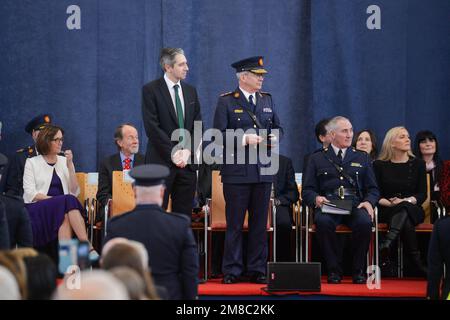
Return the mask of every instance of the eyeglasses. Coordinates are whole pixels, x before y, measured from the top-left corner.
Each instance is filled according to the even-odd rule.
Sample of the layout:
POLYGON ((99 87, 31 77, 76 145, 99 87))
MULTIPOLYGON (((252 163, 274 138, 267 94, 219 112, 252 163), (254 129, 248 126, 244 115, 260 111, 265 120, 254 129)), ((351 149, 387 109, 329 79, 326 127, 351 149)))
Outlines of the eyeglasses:
POLYGON ((57 138, 50 140, 57 143, 61 142, 62 144, 64 142, 64 138, 57 138))

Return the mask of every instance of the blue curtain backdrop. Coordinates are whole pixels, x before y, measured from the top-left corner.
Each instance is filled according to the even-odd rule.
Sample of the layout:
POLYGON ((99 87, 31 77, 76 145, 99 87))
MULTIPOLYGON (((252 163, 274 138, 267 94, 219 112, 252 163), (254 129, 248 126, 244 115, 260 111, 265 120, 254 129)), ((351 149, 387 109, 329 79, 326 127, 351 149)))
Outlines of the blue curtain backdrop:
POLYGON ((162 75, 157 61, 161 46, 184 47, 190 67, 187 81, 196 86, 199 92, 205 128, 210 128, 218 95, 236 88, 236 79, 230 64, 239 59, 254 55, 264 55, 266 65, 270 72, 265 81, 264 90, 272 93, 285 133, 281 146, 282 153, 292 157, 297 171, 301 168, 303 155, 317 148, 313 131, 314 123, 322 118, 340 114, 351 118, 355 129, 373 128, 381 141, 387 129, 397 125, 405 125, 413 137, 420 129, 432 129, 439 137, 443 158, 450 158, 450 137, 448 133, 450 90, 450 1, 446 0, 286 0, 282 1, 270 0, 131 0, 1 0, 0 5, 0 118, 3 124, 0 152, 8 154, 31 143, 31 138, 24 132, 24 126, 35 114, 48 112, 54 115, 54 122, 66 128, 65 147, 74 151, 77 170, 82 171, 96 171, 99 160, 116 151, 112 139, 114 128, 122 122, 132 122, 138 127, 141 139, 141 151, 145 153, 146 139, 141 116, 141 87, 145 83, 162 75), (67 7, 73 4, 81 7, 81 30, 67 30, 67 7), (367 9, 372 4, 381 8, 381 30, 370 30, 366 27, 367 9))

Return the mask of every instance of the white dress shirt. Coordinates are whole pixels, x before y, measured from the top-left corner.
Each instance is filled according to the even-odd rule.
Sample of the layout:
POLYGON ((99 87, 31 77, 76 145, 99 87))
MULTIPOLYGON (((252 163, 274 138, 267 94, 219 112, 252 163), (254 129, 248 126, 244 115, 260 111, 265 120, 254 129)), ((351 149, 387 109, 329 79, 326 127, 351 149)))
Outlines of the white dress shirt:
POLYGON ((346 151, 348 148, 339 148, 335 146, 332 143, 331 145, 337 157, 338 155, 339 150, 342 150, 342 159, 346 158, 345 157, 346 151))
POLYGON ((167 74, 164 74, 164 79, 169 90, 170 95, 172 100, 176 116, 177 114, 175 98, 175 91, 174 86, 177 85, 179 86, 178 90, 178 94, 180 99, 183 112, 183 119, 185 116, 185 111, 184 98, 182 89, 181 85, 181 81, 179 81, 176 83, 172 82, 168 77, 167 74))
POLYGON ((256 106, 256 92, 254 93, 250 93, 246 91, 240 87, 238 88, 241 90, 248 102, 250 102, 249 98, 251 94, 252 97, 253 95, 253 102, 256 106))

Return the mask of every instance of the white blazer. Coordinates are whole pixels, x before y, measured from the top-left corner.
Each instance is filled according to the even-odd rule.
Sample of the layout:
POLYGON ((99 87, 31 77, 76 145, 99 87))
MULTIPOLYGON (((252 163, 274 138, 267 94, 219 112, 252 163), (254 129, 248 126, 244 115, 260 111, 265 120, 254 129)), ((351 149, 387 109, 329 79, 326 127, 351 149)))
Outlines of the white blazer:
POLYGON ((62 156, 57 156, 57 163, 53 166, 48 165, 42 154, 28 159, 27 158, 24 169, 23 183, 24 191, 23 198, 25 203, 31 203, 36 201, 32 201, 38 193, 47 194, 50 186, 53 174, 53 170, 55 170, 61 181, 64 193, 65 194, 71 194, 77 197, 80 191, 79 186, 74 193, 71 193, 69 189, 69 171, 66 158, 62 156))

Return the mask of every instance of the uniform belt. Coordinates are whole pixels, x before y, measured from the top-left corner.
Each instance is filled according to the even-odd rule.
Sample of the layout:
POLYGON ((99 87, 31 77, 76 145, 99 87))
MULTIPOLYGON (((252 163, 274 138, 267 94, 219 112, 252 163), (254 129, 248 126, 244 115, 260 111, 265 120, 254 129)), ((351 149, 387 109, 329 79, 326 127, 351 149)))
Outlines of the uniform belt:
POLYGON ((346 196, 357 196, 357 193, 355 189, 353 188, 345 188, 341 187, 341 188, 334 189, 327 192, 326 191, 326 196, 337 196, 341 198, 345 197, 346 196))

